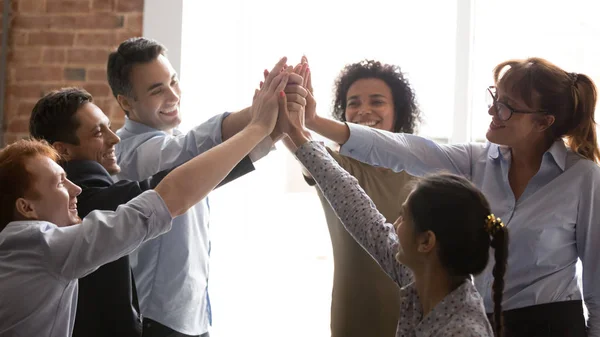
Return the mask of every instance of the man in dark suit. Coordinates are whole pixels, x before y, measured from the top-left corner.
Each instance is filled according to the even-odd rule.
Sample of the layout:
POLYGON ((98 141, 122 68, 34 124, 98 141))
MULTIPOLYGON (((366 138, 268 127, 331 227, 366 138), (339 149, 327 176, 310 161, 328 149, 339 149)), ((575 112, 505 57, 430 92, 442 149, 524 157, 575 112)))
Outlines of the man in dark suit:
MULTIPOLYGON (((34 138, 46 140, 55 147, 64 159, 63 166, 70 180, 82 188, 82 192, 78 197, 78 215, 82 218, 94 210, 116 210, 119 205, 126 203, 148 189, 153 189, 170 170, 162 171, 143 181, 132 181, 122 180, 114 183, 111 176, 119 172, 120 168, 116 162, 114 146, 121 140, 110 128, 110 121, 94 103, 91 95, 84 90, 75 88, 67 88, 47 93, 34 107, 30 121, 30 133, 34 138)), ((116 336, 131 337, 142 337, 142 324, 135 284, 130 266, 129 256, 125 256, 115 261, 108 263, 89 275, 79 280, 79 292, 73 336, 98 337, 116 336)), ((224 184, 254 170, 253 162, 246 156, 220 185, 224 184)))

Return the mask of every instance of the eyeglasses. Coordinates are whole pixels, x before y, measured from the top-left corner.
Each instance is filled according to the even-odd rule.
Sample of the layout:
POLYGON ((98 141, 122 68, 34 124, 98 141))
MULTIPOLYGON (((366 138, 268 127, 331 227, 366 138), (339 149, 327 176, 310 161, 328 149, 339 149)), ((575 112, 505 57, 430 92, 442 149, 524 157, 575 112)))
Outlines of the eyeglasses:
POLYGON ((517 110, 513 108, 506 103, 500 102, 498 100, 495 86, 491 86, 487 88, 487 93, 490 93, 486 97, 488 109, 494 107, 494 112, 497 117, 502 121, 506 121, 510 119, 514 113, 530 114, 535 113, 539 113, 546 114, 549 112, 545 110, 529 111, 525 111, 517 110))

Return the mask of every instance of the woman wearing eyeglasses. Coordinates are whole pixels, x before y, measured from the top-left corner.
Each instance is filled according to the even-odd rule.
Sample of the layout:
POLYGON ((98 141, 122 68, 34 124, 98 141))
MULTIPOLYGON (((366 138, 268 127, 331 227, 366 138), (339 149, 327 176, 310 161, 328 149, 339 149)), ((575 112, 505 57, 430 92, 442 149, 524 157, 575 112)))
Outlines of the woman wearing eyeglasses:
MULTIPOLYGON (((488 112, 492 118, 486 136, 489 142, 450 145, 442 144, 414 135, 388 132, 353 124, 342 123, 314 115, 306 115, 306 127, 342 145, 340 153, 368 163, 419 176, 442 170, 465 176, 483 191, 493 207, 492 212, 505 221, 511 237, 503 303, 505 336, 586 336, 600 337, 600 205, 600 169, 596 164, 600 158, 596 137, 595 109, 597 94, 592 80, 586 75, 567 72, 543 59, 531 58, 524 60, 513 60, 501 63, 494 70, 494 87, 488 88, 490 104, 488 112), (579 286, 576 265, 579 258, 583 265, 583 289, 579 286), (584 317, 582 299, 590 314, 587 329, 584 317)), ((485 271, 474 279, 483 298, 486 312, 493 313, 492 286, 493 259, 485 271)))

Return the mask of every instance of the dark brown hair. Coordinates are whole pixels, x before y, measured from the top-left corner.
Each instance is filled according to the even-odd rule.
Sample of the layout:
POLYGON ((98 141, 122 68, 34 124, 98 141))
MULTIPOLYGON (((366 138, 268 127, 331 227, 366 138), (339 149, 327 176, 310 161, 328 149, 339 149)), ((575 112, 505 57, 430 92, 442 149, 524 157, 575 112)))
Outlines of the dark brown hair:
POLYGON ((167 48, 155 40, 141 37, 131 38, 121 43, 118 48, 109 55, 107 67, 107 74, 108 82, 115 98, 120 95, 136 98, 132 94, 132 85, 130 77, 133 66, 137 64, 150 62, 156 59, 161 55, 166 55, 167 48))
POLYGON ((416 181, 415 186, 407 201, 407 208, 415 228, 415 233, 422 233, 430 230, 435 234, 438 245, 438 256, 442 265, 453 278, 462 278, 467 279, 482 272, 488 264, 490 246, 494 249, 495 265, 493 271, 494 280, 492 285, 494 306, 495 329, 497 337, 502 335, 502 302, 504 286, 504 276, 506 269, 508 254, 508 233, 506 227, 498 220, 494 221, 492 229, 486 228, 491 211, 489 204, 483 193, 465 178, 451 174, 443 173, 424 177, 416 181))
POLYGON ((75 145, 79 145, 79 140, 76 134, 79 124, 76 114, 80 107, 87 103, 93 102, 93 98, 88 92, 83 89, 77 88, 63 88, 63 89, 52 91, 47 94, 37 102, 32 111, 29 124, 29 130, 32 137, 45 140, 50 144, 59 141, 75 145))

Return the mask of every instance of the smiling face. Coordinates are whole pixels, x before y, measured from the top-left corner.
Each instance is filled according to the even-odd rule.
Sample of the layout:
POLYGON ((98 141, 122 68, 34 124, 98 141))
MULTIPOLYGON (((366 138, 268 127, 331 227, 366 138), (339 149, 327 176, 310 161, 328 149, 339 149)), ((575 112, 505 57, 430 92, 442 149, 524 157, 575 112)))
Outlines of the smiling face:
POLYGON ((366 78, 355 81, 348 89, 346 100, 345 117, 348 122, 364 125, 375 128, 392 132, 395 121, 394 103, 391 89, 383 80, 375 78, 366 78))
POLYGON ((132 88, 132 97, 125 97, 120 94, 118 98, 121 104, 128 113, 128 118, 156 129, 169 132, 181 123, 179 108, 180 108, 180 98, 181 92, 177 75, 171 64, 165 56, 160 55, 155 59, 146 63, 138 63, 133 66, 130 77, 132 88))
POLYGON ((66 178, 66 175, 61 166, 47 156, 37 155, 29 158, 25 162, 25 168, 32 178, 31 185, 25 196, 16 200, 16 208, 20 215, 26 219, 46 221, 50 222, 60 227, 73 225, 81 222, 77 212, 77 196, 81 193, 81 189, 66 178))
POLYGON ((496 95, 496 99, 498 103, 491 105, 487 113, 493 117, 486 133, 486 138, 491 142, 496 144, 503 145, 513 148, 527 146, 545 142, 545 132, 554 121, 554 116, 545 116, 537 111, 536 107, 529 107, 523 100, 512 96, 498 87, 496 95))
POLYGON ((77 110, 75 117, 79 125, 76 131, 76 135, 79 141, 77 145, 60 142, 56 142, 52 145, 68 160, 91 160, 99 163, 112 175, 116 174, 120 172, 120 168, 116 161, 115 150, 115 145, 121 140, 110 128, 110 121, 106 115, 93 103, 86 103, 77 110))

